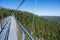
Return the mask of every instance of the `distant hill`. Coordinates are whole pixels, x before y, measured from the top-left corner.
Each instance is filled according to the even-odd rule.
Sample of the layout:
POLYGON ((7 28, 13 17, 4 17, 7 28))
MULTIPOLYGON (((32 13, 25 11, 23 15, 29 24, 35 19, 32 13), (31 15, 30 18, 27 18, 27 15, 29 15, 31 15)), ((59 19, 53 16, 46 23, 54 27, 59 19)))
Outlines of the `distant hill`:
MULTIPOLYGON (((50 19, 46 19, 46 17, 44 18, 44 17, 39 17, 38 15, 34 15, 33 13, 27 12, 26 11, 24 12, 24 11, 20 11, 20 10, 13 10, 16 13, 14 14, 16 18, 17 18, 21 23, 36 38, 36 40, 60 40, 60 23, 58 22, 57 21, 55 22, 56 21, 50 20, 50 19), (34 23, 33 23, 33 17, 34 17, 34 23)), ((11 15, 10 13, 11 13, 12 10, 9 9, 0 9, 0 19, 2 16, 10 16, 11 15), (5 15, 3 15, 4 13, 5 15), (9 13, 9 14, 8 13, 9 13)), ((54 18, 54 20, 58 19, 58 20, 60 20, 59 17, 53 17, 53 18, 51 17, 50 18, 52 18, 52 19, 54 18)), ((48 18, 49 18, 49 17, 48 18)))
POLYGON ((55 21, 60 22, 60 16, 42 16, 45 18, 55 21))

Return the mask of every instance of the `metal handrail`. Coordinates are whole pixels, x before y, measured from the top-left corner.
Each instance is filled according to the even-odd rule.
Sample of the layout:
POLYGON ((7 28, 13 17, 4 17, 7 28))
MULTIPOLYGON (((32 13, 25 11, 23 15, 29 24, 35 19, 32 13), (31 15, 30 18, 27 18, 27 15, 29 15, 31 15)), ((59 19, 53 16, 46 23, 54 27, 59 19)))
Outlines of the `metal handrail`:
POLYGON ((6 25, 10 19, 8 19, 8 20, 5 24, 0 32, 0 34, 1 34, 6 25))
POLYGON ((11 20, 10 20, 8 29, 6 33, 5 39, 3 40, 8 40, 10 28, 11 22, 11 20))
POLYGON ((27 34, 31 40, 35 40, 33 37, 24 27, 18 20, 17 21, 16 19, 17 23, 23 31, 23 32, 27 34))

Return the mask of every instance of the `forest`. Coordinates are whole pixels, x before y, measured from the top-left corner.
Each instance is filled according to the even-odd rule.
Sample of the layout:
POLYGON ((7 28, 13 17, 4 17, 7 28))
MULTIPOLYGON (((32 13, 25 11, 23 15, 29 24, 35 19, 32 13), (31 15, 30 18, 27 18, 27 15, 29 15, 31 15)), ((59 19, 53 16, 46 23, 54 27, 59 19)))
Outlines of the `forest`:
POLYGON ((20 21, 23 26, 33 35, 34 38, 35 36, 36 40, 60 40, 60 22, 55 21, 47 19, 43 17, 36 15, 35 15, 32 13, 24 11, 18 10, 13 10, 4 8, 0 8, 0 20, 4 18, 12 15, 12 12, 14 12, 15 18, 20 21))

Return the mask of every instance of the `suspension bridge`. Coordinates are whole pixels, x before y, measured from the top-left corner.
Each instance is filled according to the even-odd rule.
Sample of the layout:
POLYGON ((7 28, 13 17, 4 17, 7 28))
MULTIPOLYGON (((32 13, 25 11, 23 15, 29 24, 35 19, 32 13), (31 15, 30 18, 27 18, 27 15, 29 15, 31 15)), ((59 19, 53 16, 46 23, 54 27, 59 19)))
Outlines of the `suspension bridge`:
POLYGON ((16 20, 14 16, 9 16, 11 17, 7 17, 7 21, 4 25, 1 31, 0 32, 0 40, 19 40, 17 34, 18 36, 17 32, 18 28, 17 30, 17 25, 15 24, 18 24, 22 31, 22 40, 25 40, 25 34, 27 34, 27 35, 31 40, 35 40, 32 36, 23 26, 18 20, 16 20))
MULTIPOLYGON (((14 13, 16 12, 12 12, 12 16, 10 16, 6 18, 4 19, 6 19, 4 24, 3 25, 1 29, 0 27, 0 40, 26 40, 30 39, 28 40, 35 40, 35 38, 29 33, 27 29, 25 29, 23 25, 15 18, 14 13), (18 35, 20 30, 21 30, 22 34, 21 35, 21 39, 19 39, 18 35), (28 39, 26 39, 26 37, 28 37, 28 39), (17 26, 18 25, 20 26, 17 26), (26 36, 26 35, 27 35, 28 36, 26 36)), ((25 0, 23 0, 20 4, 16 9, 20 9, 18 8, 23 4, 25 0)), ((0 6, 2 9, 3 7, 0 6)))

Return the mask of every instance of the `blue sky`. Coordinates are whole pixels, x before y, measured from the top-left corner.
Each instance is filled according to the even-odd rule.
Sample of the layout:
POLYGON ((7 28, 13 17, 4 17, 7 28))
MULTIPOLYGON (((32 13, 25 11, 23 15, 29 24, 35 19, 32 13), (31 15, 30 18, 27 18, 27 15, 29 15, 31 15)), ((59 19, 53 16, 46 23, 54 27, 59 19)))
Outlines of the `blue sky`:
MULTIPOLYGON (((26 0, 22 6, 17 10, 19 10, 31 12, 37 15, 42 16, 60 16, 60 0, 37 0, 37 4, 36 4, 36 0, 26 0), (36 5, 36 9, 35 6, 35 4, 36 5)), ((21 2, 23 0, 0 0, 0 6, 5 7, 5 8, 16 9, 21 2)))

